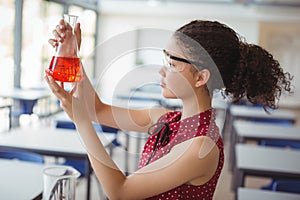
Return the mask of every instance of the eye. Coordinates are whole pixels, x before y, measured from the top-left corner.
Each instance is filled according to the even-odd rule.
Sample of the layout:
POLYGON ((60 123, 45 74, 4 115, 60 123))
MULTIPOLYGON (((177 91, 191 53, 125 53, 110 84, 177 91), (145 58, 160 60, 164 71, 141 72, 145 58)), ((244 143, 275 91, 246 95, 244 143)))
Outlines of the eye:
POLYGON ((169 70, 172 72, 177 72, 177 68, 174 64, 170 63, 168 63, 169 65, 169 70))
POLYGON ((176 66, 174 64, 170 63, 169 62, 169 66, 172 68, 176 68, 176 66))

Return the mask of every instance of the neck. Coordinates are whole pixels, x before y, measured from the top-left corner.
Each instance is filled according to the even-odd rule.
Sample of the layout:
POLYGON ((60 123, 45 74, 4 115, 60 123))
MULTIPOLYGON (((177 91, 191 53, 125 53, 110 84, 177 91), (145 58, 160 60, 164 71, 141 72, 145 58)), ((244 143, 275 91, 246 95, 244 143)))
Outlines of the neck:
POLYGON ((210 95, 201 93, 203 94, 196 95, 192 97, 184 98, 182 100, 182 106, 183 104, 182 113, 182 119, 192 116, 205 111, 211 109, 212 105, 211 104, 212 99, 211 99, 210 95))

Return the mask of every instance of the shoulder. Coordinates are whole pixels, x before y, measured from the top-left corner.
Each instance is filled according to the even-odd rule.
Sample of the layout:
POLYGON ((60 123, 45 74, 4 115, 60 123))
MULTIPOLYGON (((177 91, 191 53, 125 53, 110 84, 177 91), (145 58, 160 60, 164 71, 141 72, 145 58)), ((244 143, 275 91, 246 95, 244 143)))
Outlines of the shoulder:
POLYGON ((192 138, 178 144, 173 147, 171 151, 178 151, 183 153, 187 153, 193 156, 196 156, 200 158, 204 158, 210 154, 214 154, 218 155, 219 153, 219 149, 214 140, 207 136, 198 136, 193 138, 192 138))
POLYGON ((176 145, 171 149, 170 154, 177 155, 179 160, 183 160, 184 168, 192 174, 191 178, 202 176, 210 176, 214 173, 217 168, 220 156, 220 150, 214 141, 210 137, 204 136, 199 136, 194 138, 193 138, 183 142, 176 145))

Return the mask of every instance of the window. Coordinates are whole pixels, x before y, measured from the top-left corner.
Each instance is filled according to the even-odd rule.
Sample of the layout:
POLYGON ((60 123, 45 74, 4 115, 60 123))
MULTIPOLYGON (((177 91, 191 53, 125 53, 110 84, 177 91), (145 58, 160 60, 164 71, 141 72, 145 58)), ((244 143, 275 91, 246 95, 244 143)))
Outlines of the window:
POLYGON ((54 49, 48 44, 48 40, 51 36, 51 32, 61 17, 63 12, 63 5, 58 4, 53 2, 43 1, 24 1, 23 9, 22 22, 23 23, 22 30, 22 43, 21 66, 21 88, 32 88, 41 87, 41 83, 43 80, 44 70, 48 67, 51 57, 54 53, 54 49))
POLYGON ((79 16, 79 20, 82 25, 82 35, 83 39, 80 52, 80 56, 83 62, 89 76, 93 76, 95 61, 95 50, 97 26, 97 1, 91 0, 82 1, 46 0, 32 0, 28 1, 22 0, 18 1, 8 0, 0 0, 0 8, 1 18, 0 29, 1 33, 0 38, 1 43, 0 50, 0 63, 2 70, 0 74, 0 84, 5 86, 0 89, 12 89, 13 87, 30 88, 41 88, 45 83, 43 78, 44 71, 48 66, 51 58, 54 54, 54 49, 48 43, 48 39, 53 37, 52 31, 65 12, 73 13, 79 16))
POLYGON ((0 11, 1 15, 0 32, 1 32, 0 37, 1 44, 0 47, 0 64, 1 68, 0 79, 1 88, 0 90, 3 90, 13 88, 14 68, 14 35, 15 13, 15 6, 14 1, 0 0, 0 11))

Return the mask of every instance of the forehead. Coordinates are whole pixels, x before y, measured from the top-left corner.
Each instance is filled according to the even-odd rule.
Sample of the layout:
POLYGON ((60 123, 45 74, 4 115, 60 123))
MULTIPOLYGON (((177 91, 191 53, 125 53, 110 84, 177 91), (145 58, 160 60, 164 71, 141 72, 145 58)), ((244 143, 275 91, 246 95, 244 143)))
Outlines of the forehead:
POLYGON ((177 40, 176 42, 176 38, 172 37, 171 37, 166 45, 165 50, 169 53, 174 56, 184 58, 185 56, 183 55, 185 55, 183 50, 181 46, 179 44, 177 40))

